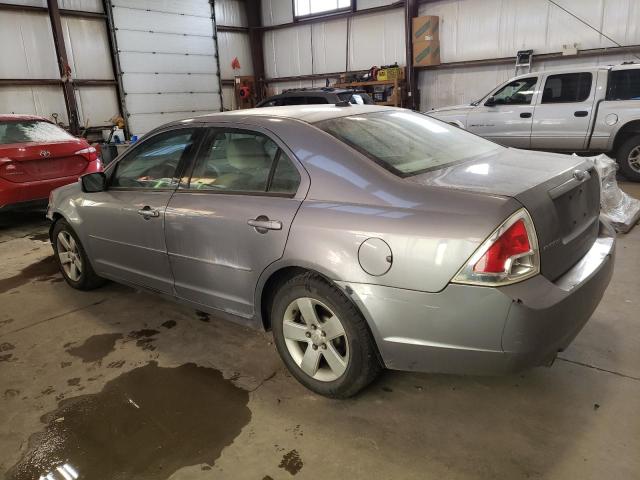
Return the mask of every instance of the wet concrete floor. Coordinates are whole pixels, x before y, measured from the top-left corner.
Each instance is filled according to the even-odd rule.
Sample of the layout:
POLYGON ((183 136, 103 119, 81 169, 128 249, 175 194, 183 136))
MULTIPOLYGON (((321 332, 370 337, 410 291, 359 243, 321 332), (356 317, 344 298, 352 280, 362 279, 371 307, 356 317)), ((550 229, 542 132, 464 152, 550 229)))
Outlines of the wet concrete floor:
MULTIPOLYGON (((51 267, 51 250, 46 240, 46 225, 37 215, 0 219, 0 475, 8 479, 169 479, 305 479, 328 478, 404 479, 449 478, 457 479, 534 478, 567 479, 640 478, 640 330, 637 280, 640 273, 640 227, 620 238, 614 278, 598 310, 572 345, 553 366, 504 377, 469 377, 388 372, 357 398, 337 402, 311 394, 292 379, 278 359, 270 337, 114 283, 89 293, 71 290, 51 267)), ((640 198, 640 186, 627 186, 640 198)))

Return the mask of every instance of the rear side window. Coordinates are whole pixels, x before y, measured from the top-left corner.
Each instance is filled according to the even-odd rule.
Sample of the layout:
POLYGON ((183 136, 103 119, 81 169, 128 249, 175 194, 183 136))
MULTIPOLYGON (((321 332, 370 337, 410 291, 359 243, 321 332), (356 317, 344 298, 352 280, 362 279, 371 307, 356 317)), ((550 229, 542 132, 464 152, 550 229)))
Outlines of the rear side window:
POLYGON ((610 72, 609 77, 608 85, 607 100, 640 100, 640 69, 631 69, 627 70, 619 70, 610 72))
POLYGON ((550 75, 546 80, 543 92, 542 103, 569 103, 585 101, 589 96, 591 90, 592 76, 591 72, 577 73, 550 75))
POLYGON ((28 143, 33 142, 50 142, 67 141, 75 138, 60 127, 48 122, 34 120, 36 121, 0 122, 0 144, 28 143))
POLYGON ((286 97, 281 99, 281 105, 285 106, 298 105, 303 105, 307 103, 306 101, 306 97, 298 96, 294 96, 296 97, 286 97))
POLYGON ((307 97, 307 104, 329 104, 328 100, 324 97, 318 96, 309 96, 311 97, 307 97))
POLYGON ((288 194, 295 194, 301 179, 297 170, 272 139, 261 133, 234 129, 219 129, 204 148, 195 165, 189 184, 189 189, 250 193, 270 192, 288 194))

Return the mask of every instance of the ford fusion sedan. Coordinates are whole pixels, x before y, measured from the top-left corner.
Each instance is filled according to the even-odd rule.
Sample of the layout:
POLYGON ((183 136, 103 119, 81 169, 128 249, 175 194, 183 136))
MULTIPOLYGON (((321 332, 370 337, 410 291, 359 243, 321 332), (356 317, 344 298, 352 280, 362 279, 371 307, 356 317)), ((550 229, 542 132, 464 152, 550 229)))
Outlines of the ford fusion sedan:
POLYGON ((0 115, 0 208, 31 205, 40 202, 45 204, 50 192, 55 188, 77 181, 78 177, 84 174, 100 171, 101 167, 95 148, 91 147, 85 140, 74 137, 45 118, 26 115, 0 115))
POLYGON ((279 354, 294 377, 311 390, 333 398, 353 395, 372 381, 381 369, 492 375, 549 363, 578 334, 600 301, 612 275, 615 242, 613 230, 599 218, 599 180, 591 164, 581 158, 508 149, 427 116, 389 107, 330 105, 264 108, 208 115, 171 123, 153 131, 101 173, 86 175, 78 183, 53 191, 48 211, 53 249, 67 283, 78 289, 93 289, 108 279, 153 291, 244 325, 272 331, 279 354))

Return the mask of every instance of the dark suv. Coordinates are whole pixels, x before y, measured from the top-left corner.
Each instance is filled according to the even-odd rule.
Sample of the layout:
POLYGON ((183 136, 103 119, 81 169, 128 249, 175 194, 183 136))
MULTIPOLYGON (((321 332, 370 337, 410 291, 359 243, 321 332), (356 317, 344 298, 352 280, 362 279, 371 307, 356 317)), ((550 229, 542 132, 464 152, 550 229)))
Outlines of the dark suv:
POLYGON ((280 94, 272 96, 258 103, 255 108, 263 107, 297 105, 314 104, 334 104, 347 101, 353 104, 375 104, 370 96, 363 91, 327 87, 325 88, 304 88, 287 90, 280 94))

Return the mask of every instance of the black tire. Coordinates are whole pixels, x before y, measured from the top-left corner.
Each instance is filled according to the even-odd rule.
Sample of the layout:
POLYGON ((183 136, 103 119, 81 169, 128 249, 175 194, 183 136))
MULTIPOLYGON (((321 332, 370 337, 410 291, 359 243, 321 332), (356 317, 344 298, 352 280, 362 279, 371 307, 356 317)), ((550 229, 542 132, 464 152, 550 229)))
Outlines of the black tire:
MULTIPOLYGON (((271 324, 277 350, 288 369, 295 378, 307 388, 321 395, 333 398, 347 398, 354 395, 371 383, 382 369, 376 353, 376 346, 363 316, 353 303, 336 287, 317 275, 310 273, 306 273, 294 277, 278 287, 272 306, 271 315, 271 324), (324 304, 338 317, 344 329, 349 354, 346 369, 337 379, 330 381, 317 380, 303 371, 293 358, 287 346, 283 330, 283 324, 287 310, 293 302, 301 298, 311 298, 324 304)), ((306 349, 313 346, 310 342, 306 349)))
POLYGON ((105 284, 106 280, 96 274, 76 233, 64 219, 59 219, 54 225, 52 232, 52 244, 56 261, 65 281, 72 287, 76 289, 85 291, 95 289, 105 284), (77 280, 70 278, 63 267, 60 259, 58 247, 58 237, 61 232, 67 232, 75 240, 80 258, 82 263, 82 270, 77 280))
MULTIPOLYGON (((630 157, 631 152, 637 149, 640 149, 640 135, 634 135, 625 141, 619 148, 616 155, 617 162, 619 165, 621 171, 627 179, 637 182, 640 182, 640 173, 637 169, 640 168, 640 163, 636 164, 636 169, 631 166, 632 159, 630 157)), ((638 158, 637 162, 640 162, 638 158)))

